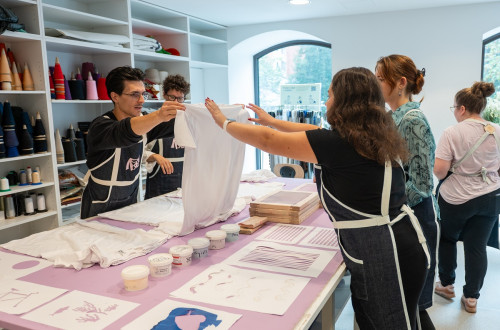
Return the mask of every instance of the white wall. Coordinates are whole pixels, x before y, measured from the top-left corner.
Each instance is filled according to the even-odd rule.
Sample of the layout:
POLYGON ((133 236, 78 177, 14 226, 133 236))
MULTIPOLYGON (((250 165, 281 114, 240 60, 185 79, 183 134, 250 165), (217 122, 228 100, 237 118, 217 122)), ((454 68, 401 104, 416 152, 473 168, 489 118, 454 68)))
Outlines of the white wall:
MULTIPOLYGON (((426 79, 423 91, 416 99, 426 96, 421 108, 426 113, 437 142, 445 128, 455 123, 455 119, 449 110, 455 93, 462 88, 468 87, 475 81, 480 80, 483 34, 500 26, 500 2, 475 5, 457 6, 365 15, 346 16, 233 27, 228 29, 229 55, 229 91, 230 103, 244 103, 253 102, 253 69, 252 56, 274 44, 295 39, 309 39, 322 40, 332 44, 332 57, 333 73, 346 67, 363 66, 373 70, 379 57, 395 53, 407 55, 414 60, 418 68, 426 67, 426 79)), ((249 169, 246 164, 244 171, 249 169)))

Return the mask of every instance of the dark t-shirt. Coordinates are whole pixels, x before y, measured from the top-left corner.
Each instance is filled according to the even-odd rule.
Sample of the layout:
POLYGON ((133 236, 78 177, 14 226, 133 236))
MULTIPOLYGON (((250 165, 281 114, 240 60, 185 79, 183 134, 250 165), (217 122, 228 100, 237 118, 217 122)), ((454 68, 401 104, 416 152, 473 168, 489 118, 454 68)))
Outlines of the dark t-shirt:
MULTIPOLYGON (((381 202, 384 174, 384 166, 377 163, 358 154, 354 148, 345 140, 341 138, 336 130, 317 129, 306 131, 306 135, 318 161, 322 168, 322 178, 324 186, 339 200, 348 206, 364 213, 381 214, 381 202)), ((391 194, 389 212, 391 216, 399 215, 401 206, 406 202, 404 171, 399 167, 393 167, 392 176, 391 194)))

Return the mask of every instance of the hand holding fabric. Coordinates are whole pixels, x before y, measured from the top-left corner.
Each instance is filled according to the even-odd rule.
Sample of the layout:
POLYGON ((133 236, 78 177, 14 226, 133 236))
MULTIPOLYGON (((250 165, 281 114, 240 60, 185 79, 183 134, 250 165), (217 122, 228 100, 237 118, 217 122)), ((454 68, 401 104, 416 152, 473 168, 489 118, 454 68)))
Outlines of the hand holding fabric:
POLYGON ((208 109, 217 125, 222 128, 223 124, 226 119, 226 117, 221 111, 217 104, 212 100, 208 98, 206 98, 205 103, 206 108, 208 109))
POLYGON ((165 101, 162 105, 162 106, 158 111, 158 113, 161 119, 165 122, 169 121, 175 117, 177 113, 177 110, 185 110, 185 105, 176 101, 165 101))
POLYGON ((272 126, 272 122, 274 121, 274 117, 270 115, 264 110, 255 104, 249 103, 246 107, 251 110, 256 114, 258 118, 249 118, 250 121, 257 123, 264 126, 272 126))

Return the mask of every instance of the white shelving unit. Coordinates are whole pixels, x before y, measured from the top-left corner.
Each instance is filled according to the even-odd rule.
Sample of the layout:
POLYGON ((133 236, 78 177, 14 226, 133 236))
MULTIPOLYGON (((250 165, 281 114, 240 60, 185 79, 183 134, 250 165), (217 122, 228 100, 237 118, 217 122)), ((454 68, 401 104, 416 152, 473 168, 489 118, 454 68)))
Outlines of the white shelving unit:
MULTIPOLYGON (((36 91, 0 91, 0 102, 7 100, 13 105, 22 107, 30 116, 40 112, 47 134, 49 152, 39 155, 0 159, 0 175, 5 175, 8 171, 23 168, 41 166, 43 186, 30 186, 26 191, 37 190, 45 193, 48 212, 25 217, 20 217, 0 223, 0 243, 66 224, 66 214, 71 210, 74 214, 80 206, 79 202, 61 207, 58 185, 58 169, 84 165, 82 161, 69 164, 57 164, 55 150, 54 133, 57 128, 63 137, 71 123, 76 128, 79 121, 89 121, 112 109, 112 101, 62 100, 51 100, 47 71, 49 66, 53 66, 57 57, 67 78, 84 62, 93 62, 104 77, 116 66, 128 65, 143 69, 154 68, 174 74, 182 74, 191 84, 191 93, 185 97, 189 103, 202 103, 207 95, 220 103, 228 103, 227 36, 225 27, 195 18, 146 1, 134 0, 3 0, 2 5, 12 9, 26 27, 26 33, 6 31, 0 36, 0 41, 13 50, 19 64, 28 63, 34 80, 36 91), (123 35, 128 38, 129 42, 116 46, 56 37, 45 35, 45 28, 62 29, 123 35), (133 34, 152 35, 161 43, 163 48, 175 48, 180 52, 180 56, 153 53, 133 49, 133 34)), ((161 101, 147 101, 146 107, 157 107, 161 105, 161 101)))

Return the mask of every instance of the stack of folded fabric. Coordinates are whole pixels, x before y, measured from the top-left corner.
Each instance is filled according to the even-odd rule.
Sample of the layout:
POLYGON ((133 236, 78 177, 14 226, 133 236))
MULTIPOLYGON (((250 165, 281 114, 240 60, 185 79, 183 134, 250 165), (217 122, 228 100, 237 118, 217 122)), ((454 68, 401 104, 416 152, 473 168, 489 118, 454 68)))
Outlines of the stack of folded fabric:
POLYGON ((159 41, 158 41, 152 37, 148 37, 135 34, 133 34, 133 45, 134 49, 147 51, 156 52, 162 49, 162 47, 159 41))

